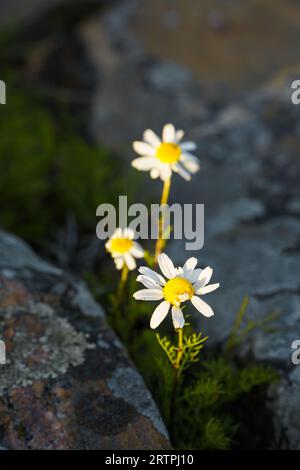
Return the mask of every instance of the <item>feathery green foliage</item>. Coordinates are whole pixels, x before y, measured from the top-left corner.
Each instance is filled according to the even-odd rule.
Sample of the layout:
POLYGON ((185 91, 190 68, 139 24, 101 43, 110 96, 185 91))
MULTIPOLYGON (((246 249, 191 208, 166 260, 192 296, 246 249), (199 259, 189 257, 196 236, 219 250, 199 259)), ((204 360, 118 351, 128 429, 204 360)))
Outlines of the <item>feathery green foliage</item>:
MULTIPOLYGON (((244 332, 244 323, 254 325, 256 329, 263 325, 271 325, 274 316, 266 315, 259 325, 246 317, 248 301, 245 299, 236 317, 231 334, 222 350, 206 350, 205 346, 207 338, 203 334, 194 332, 190 323, 183 338, 183 355, 179 373, 175 403, 173 446, 182 449, 229 449, 233 446, 240 424, 235 412, 243 398, 255 391, 260 390, 277 380, 277 375, 273 368, 260 364, 237 363, 234 353, 236 348, 245 341, 252 328, 244 332)), ((148 323, 153 307, 147 303, 138 303, 129 301, 129 306, 122 311, 121 322, 121 330, 117 330, 130 351, 131 356, 143 375, 167 424, 170 423, 170 401, 172 394, 174 371, 177 353, 176 332, 171 336, 162 335, 149 330, 148 323), (161 354, 162 349, 166 354, 161 354), (153 341, 156 335, 157 341, 153 341)), ((136 288, 133 275, 129 282, 128 299, 136 288)), ((117 312, 111 311, 111 319, 117 312)))

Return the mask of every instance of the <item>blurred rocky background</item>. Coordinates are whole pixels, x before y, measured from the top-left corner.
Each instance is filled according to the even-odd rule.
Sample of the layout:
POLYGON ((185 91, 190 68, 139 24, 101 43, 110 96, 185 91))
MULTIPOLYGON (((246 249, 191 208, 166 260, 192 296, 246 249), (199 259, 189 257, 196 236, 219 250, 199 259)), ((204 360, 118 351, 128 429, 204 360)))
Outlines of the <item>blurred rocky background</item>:
MULTIPOLYGON (((257 320, 276 312, 271 331, 255 330, 248 345, 239 351, 240 360, 266 361, 277 368, 281 376, 280 384, 270 386, 266 405, 271 417, 257 432, 268 435, 268 447, 299 448, 300 401, 299 396, 300 368, 291 364, 291 343, 300 337, 300 186, 300 108, 291 103, 291 81, 300 76, 300 66, 297 47, 300 37, 300 7, 295 0, 102 0, 73 1, 49 0, 24 2, 10 0, 1 3, 1 78, 7 82, 7 105, 0 108, 0 185, 1 203, 0 222, 3 228, 22 236, 44 256, 80 278, 106 262, 94 233, 96 222, 95 211, 98 204, 115 200, 115 194, 128 194, 137 201, 152 198, 160 192, 160 182, 153 183, 145 174, 136 175, 128 164, 133 157, 130 143, 148 127, 158 131, 167 121, 187 130, 188 138, 197 142, 202 169, 188 184, 174 176, 172 201, 205 203, 205 247, 197 256, 201 264, 214 266, 216 279, 223 287, 210 297, 216 316, 200 325, 214 344, 221 345, 244 297, 250 296, 249 313, 257 320), (132 194, 133 181, 144 188, 132 194)), ((177 242, 170 243, 168 251, 179 264, 185 257, 177 242)))

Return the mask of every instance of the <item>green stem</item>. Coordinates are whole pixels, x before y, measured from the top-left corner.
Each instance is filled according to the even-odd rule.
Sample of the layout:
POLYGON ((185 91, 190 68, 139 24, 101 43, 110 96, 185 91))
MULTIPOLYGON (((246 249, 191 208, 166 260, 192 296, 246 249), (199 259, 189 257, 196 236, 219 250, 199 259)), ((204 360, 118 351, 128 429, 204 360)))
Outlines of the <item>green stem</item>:
POLYGON ((170 438, 172 443, 174 440, 174 423, 176 398, 179 378, 180 376, 180 367, 183 354, 183 328, 180 328, 177 330, 178 334, 178 346, 176 359, 174 365, 174 370, 173 383, 171 395, 169 415, 170 431, 170 438))
POLYGON ((123 297, 124 289, 128 276, 128 268, 126 264, 124 263, 122 270, 121 276, 118 288, 118 305, 120 306, 122 302, 123 297))
MULTIPOLYGON (((163 235, 164 223, 163 215, 162 213, 159 219, 159 231, 158 238, 156 243, 155 254, 154 262, 156 266, 158 261, 158 257, 161 253, 165 246, 165 241, 163 237, 164 233, 163 235)), ((164 182, 161 200, 161 206, 167 204, 169 196, 171 183, 171 177, 165 181, 164 182)))
POLYGON ((117 291, 116 299, 114 307, 112 322, 113 327, 119 336, 121 337, 123 330, 122 326, 123 314, 123 310, 124 306, 121 304, 123 303, 124 291, 129 271, 125 263, 124 264, 122 270, 120 279, 117 291))

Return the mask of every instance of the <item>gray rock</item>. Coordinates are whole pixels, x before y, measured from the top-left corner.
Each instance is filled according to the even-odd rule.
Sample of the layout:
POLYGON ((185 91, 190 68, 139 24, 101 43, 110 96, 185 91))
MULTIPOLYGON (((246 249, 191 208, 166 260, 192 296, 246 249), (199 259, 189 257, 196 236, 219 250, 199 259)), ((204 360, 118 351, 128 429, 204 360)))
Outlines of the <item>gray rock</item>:
POLYGON ((182 20, 180 13, 177 10, 173 9, 167 11, 164 16, 163 21, 165 25, 168 29, 176 29, 181 24, 182 20))
POLYGON ((295 214, 296 215, 300 215, 300 199, 293 199, 288 203, 287 207, 287 210, 291 213, 295 214))
POLYGON ((211 221, 207 221, 207 226, 208 230, 211 235, 224 234, 229 231, 234 229, 239 223, 245 222, 249 222, 256 219, 263 217, 265 213, 265 209, 263 205, 260 201, 254 199, 246 198, 241 198, 229 206, 225 206, 220 213, 215 216, 211 221))
POLYGON ((96 302, 83 281, 76 284, 77 291, 74 298, 73 305, 79 308, 83 314, 86 314, 91 316, 100 317, 104 318, 104 312, 101 306, 96 302))
POLYGON ((142 379, 131 363, 118 339, 106 324, 102 308, 95 302, 84 283, 75 282, 65 273, 52 267, 38 257, 23 241, 4 232, 0 232, 1 261, 0 266, 0 337, 6 344, 6 363, 1 365, 0 384, 0 414, 1 446, 10 449, 103 449, 108 450, 131 449, 171 449, 164 425, 151 396, 142 379))
POLYGON ((270 388, 271 409, 273 413, 273 418, 277 445, 284 449, 299 449, 299 424, 300 414, 299 397, 300 375, 300 366, 296 366, 286 379, 283 379, 279 385, 273 386, 270 388))
POLYGON ((164 62, 154 65, 150 70, 148 76, 148 80, 151 85, 159 91, 164 92, 174 92, 182 90, 189 85, 189 83, 191 80, 191 74, 188 69, 178 65, 171 62, 164 62))
POLYGON ((145 416, 150 419, 155 427, 160 433, 168 438, 168 435, 165 427, 153 403, 151 396, 149 392, 145 394, 145 386, 143 381, 139 374, 133 368, 117 368, 108 382, 109 389, 117 396, 134 406, 145 416))
POLYGON ((5 270, 6 276, 13 275, 13 271, 18 270, 26 270, 26 269, 47 274, 61 275, 62 271, 41 259, 25 242, 14 236, 3 231, 0 231, 0 251, 1 255, 0 260, 0 268, 5 270), (14 252, 14 256, 10 255, 14 252))

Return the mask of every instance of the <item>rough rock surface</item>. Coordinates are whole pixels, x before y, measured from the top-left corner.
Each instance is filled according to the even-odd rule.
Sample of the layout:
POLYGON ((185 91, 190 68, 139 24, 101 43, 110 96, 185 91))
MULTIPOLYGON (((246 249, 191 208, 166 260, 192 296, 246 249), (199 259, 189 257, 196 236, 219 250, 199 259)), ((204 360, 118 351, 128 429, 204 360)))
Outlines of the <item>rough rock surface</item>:
MULTIPOLYGON (((299 160, 300 106, 292 106, 290 85, 293 78, 299 79, 299 67, 296 63, 289 77, 284 70, 265 86, 229 102, 225 89, 215 100, 208 100, 197 80, 188 69, 169 60, 161 60, 145 50, 132 25, 140 4, 139 0, 120 0, 104 13, 84 20, 76 29, 95 74, 100 79, 92 101, 91 127, 98 141, 121 150, 129 162, 134 156, 128 144, 131 140, 139 138, 146 126, 158 131, 164 123, 171 121, 177 126, 187 130, 187 139, 197 141, 202 165, 201 172, 188 184, 175 175, 170 196, 175 201, 205 204, 205 246, 199 253, 186 252, 178 240, 169 244, 168 251, 179 265, 187 256, 196 255, 203 266, 210 265, 215 269, 214 279, 221 282, 221 288, 208 297, 216 313, 214 318, 205 321, 199 317, 199 325, 209 336, 210 344, 221 343, 227 336, 236 313, 245 295, 250 296, 249 315, 256 320, 275 310, 280 314, 271 333, 260 330, 255 331, 247 347, 240 349, 240 356, 267 362, 277 367, 282 379, 280 383, 271 387, 269 406, 273 413, 274 447, 300 448, 299 413, 299 367, 291 364, 291 342, 300 338, 300 275, 300 164, 299 160)), ((10 278, 10 257, 6 255, 6 299, 28 295, 26 271, 18 289, 10 287, 15 280, 10 278)), ((86 294, 82 297, 79 293, 84 287, 77 286, 71 302, 78 309, 87 302, 89 311, 95 316, 95 306, 86 294)), ((83 349, 93 354, 89 347, 90 339, 74 336, 72 345, 78 352, 77 361, 83 349)), ((145 174, 140 174, 144 191, 151 186, 159 193, 161 189, 159 182, 154 182, 145 174)), ((61 275, 52 273, 51 278, 59 278, 55 295, 62 299, 66 281, 61 279, 61 275)), ((44 311, 39 299, 34 308, 38 318, 51 319, 51 313, 44 311)), ((110 376, 109 383, 118 388, 124 370, 110 376)), ((294 10, 298 6, 293 2, 293 8, 284 9, 285 18, 297 22, 294 10)), ((155 24, 146 25, 150 31, 161 19, 154 13, 155 24)), ((253 65, 257 64, 256 49, 248 46, 255 54, 253 65)), ((38 276, 43 288, 43 278, 51 274, 43 274, 38 276)), ((288 48, 297 41, 288 37, 288 48)), ((105 340, 101 339, 97 342, 105 349, 105 340)), ((245 71, 245 61, 238 65, 245 71)), ((267 2, 276 8, 277 2, 267 2)), ((63 365, 71 358, 63 358, 63 365)), ((189 54, 190 49, 180 49, 189 54)), ((255 69, 249 61, 251 71, 255 69)))
POLYGON ((6 364, 0 366, 0 446, 10 449, 170 449, 164 424, 142 379, 130 362, 121 344, 105 322, 102 309, 93 299, 84 284, 73 281, 64 273, 40 259, 24 242, 4 232, 0 232, 0 337, 6 344, 6 364))
MULTIPOLYGON (((138 7, 138 1, 128 0, 119 3, 105 15, 87 22, 82 29, 82 36, 91 60, 102 78, 101 85, 95 95, 92 126, 98 139, 123 150, 124 143, 140 137, 145 127, 159 130, 162 124, 171 121, 188 132, 188 140, 196 140, 202 164, 201 172, 188 184, 175 175, 172 185, 172 200, 177 202, 205 204, 205 246, 199 253, 187 252, 178 240, 169 244, 168 251, 179 265, 189 256, 196 255, 203 266, 210 265, 215 269, 214 281, 221 281, 221 288, 209 297, 216 313, 213 319, 199 319, 201 328, 210 336, 210 344, 222 342, 226 338, 244 296, 250 296, 249 316, 257 320, 274 311, 280 313, 271 333, 261 330, 254 331, 247 348, 241 348, 240 355, 275 365, 282 376, 281 384, 270 387, 270 407, 272 411, 275 431, 274 447, 300 448, 300 433, 298 423, 300 404, 298 378, 299 369, 291 363, 291 342, 300 338, 299 322, 300 318, 300 189, 299 185, 300 169, 299 155, 300 107, 292 105, 290 84, 293 77, 280 74, 265 86, 224 105, 207 101, 192 74, 181 66, 148 55, 130 26, 138 7)), ((140 174, 143 181, 160 191, 159 183, 153 183, 146 174, 140 174)), ((133 158, 132 150, 127 151, 128 160, 133 158)))

